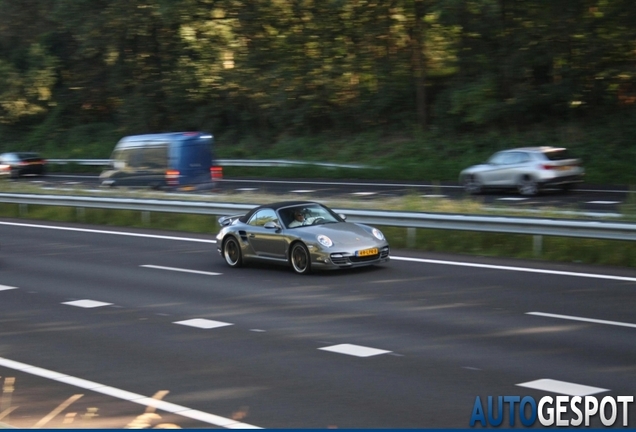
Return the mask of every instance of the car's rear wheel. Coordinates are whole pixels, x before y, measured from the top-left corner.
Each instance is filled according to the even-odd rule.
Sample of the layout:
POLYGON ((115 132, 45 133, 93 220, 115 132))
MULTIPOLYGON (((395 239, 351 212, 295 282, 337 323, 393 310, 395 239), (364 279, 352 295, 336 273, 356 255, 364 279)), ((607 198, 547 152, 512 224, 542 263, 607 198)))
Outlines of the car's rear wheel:
POLYGON ((225 241, 223 245, 223 256, 227 264, 231 267, 241 267, 243 262, 241 250, 237 240, 233 237, 228 237, 225 241))
POLYGON ((290 252, 290 263, 294 271, 299 274, 307 274, 311 272, 311 265, 310 256, 309 252, 307 248, 303 243, 297 242, 292 245, 290 252))
POLYGON ((472 175, 467 175, 463 177, 462 181, 464 189, 466 192, 472 195, 480 194, 483 190, 483 185, 479 179, 476 175, 470 174, 472 175))
POLYGON ((537 194, 539 190, 538 184, 530 175, 525 175, 519 179, 517 185, 517 189, 520 194, 524 196, 533 196, 537 194))

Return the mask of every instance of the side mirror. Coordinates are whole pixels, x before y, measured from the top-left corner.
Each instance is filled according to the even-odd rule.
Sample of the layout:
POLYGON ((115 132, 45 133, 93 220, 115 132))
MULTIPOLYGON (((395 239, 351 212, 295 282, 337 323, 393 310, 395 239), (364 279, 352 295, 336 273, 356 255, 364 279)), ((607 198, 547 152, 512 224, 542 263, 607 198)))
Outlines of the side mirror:
POLYGON ((269 229, 280 229, 280 227, 276 222, 272 221, 269 221, 264 224, 264 228, 269 229))
POLYGON ((346 215, 342 214, 339 214, 339 216, 342 220, 346 221, 346 215))

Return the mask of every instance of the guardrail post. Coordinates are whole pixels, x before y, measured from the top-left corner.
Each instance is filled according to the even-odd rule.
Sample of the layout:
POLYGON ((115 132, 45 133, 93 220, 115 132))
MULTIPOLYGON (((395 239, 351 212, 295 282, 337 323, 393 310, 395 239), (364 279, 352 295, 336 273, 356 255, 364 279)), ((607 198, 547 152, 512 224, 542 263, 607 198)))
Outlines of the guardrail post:
POLYGON ((23 203, 19 204, 19 215, 22 216, 26 216, 28 212, 28 205, 23 203))
POLYGON ((542 252, 542 244, 543 236, 541 235, 533 235, 533 252, 535 257, 537 257, 541 256, 542 252))
POLYGON ((83 207, 77 207, 76 212, 76 213, 78 220, 83 222, 85 219, 85 208, 83 207))
POLYGON ((409 248, 414 248, 416 245, 416 228, 410 227, 407 230, 406 246, 409 248))
POLYGON ((150 212, 148 211, 142 211, 141 215, 142 219, 142 224, 145 225, 149 225, 150 223, 150 212))

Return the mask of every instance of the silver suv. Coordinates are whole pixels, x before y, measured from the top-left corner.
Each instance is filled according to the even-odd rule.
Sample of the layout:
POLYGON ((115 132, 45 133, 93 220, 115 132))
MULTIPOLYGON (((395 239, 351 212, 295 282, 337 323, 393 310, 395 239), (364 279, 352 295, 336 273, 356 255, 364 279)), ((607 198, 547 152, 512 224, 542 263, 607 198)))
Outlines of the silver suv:
POLYGON ((557 187, 567 191, 575 184, 583 181, 584 171, 580 159, 571 157, 565 148, 544 146, 546 147, 532 147, 512 149, 498 152, 491 156, 486 163, 475 165, 461 171, 459 178, 460 182, 468 193, 475 194, 482 192, 485 188, 516 188, 520 194, 528 196, 536 195, 541 188, 551 186, 557 187))

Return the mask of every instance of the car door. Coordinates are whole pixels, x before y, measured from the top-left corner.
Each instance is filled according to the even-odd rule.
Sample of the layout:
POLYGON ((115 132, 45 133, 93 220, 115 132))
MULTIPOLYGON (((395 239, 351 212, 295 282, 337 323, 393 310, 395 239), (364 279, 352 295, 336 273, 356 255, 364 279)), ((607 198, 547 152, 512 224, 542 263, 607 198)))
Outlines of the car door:
POLYGON ((271 228, 265 228, 266 222, 274 222, 280 227, 280 222, 276 213, 273 209, 266 208, 260 210, 253 215, 248 222, 248 227, 246 231, 248 241, 256 256, 264 258, 285 259, 287 246, 287 243, 281 229, 271 228))
POLYGON ((502 168, 499 172, 498 185, 503 186, 512 186, 516 185, 521 173, 525 167, 524 162, 527 162, 527 153, 515 151, 513 152, 507 152, 504 159, 503 158, 502 168))
POLYGON ((516 186, 521 178, 531 172, 533 168, 531 166, 531 156, 526 152, 519 151, 511 153, 511 158, 509 168, 503 181, 503 186, 516 186))
POLYGON ((502 178, 506 169, 506 165, 508 158, 508 152, 500 152, 492 156, 487 163, 488 169, 481 173, 480 176, 482 181, 485 186, 498 186, 501 184, 502 178))

